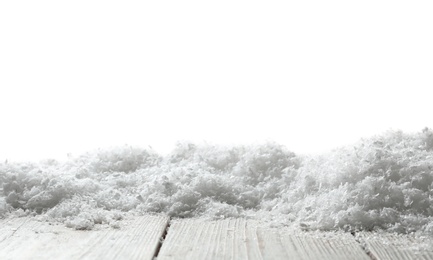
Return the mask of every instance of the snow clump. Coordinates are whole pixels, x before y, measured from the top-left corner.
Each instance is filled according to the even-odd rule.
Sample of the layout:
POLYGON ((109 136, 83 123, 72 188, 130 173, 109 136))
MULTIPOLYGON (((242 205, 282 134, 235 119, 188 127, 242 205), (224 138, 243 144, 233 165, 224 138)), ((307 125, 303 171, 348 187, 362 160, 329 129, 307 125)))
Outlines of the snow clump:
POLYGON ((274 143, 227 147, 204 144, 179 143, 171 154, 163 157, 151 150, 127 146, 91 152, 62 163, 50 159, 36 163, 24 162, 0 163, 0 217, 35 215, 64 223, 69 227, 77 229, 92 229, 95 224, 107 224, 116 226, 124 214, 141 214, 158 213, 180 218, 199 217, 217 218, 238 217, 258 218, 270 221, 274 225, 299 225, 308 229, 329 230, 341 229, 350 230, 367 230, 382 229, 392 232, 403 233, 418 232, 433 234, 433 132, 426 128, 421 133, 407 134, 400 131, 390 131, 379 136, 361 140, 354 145, 338 148, 328 153, 316 156, 298 155, 281 145, 274 143))

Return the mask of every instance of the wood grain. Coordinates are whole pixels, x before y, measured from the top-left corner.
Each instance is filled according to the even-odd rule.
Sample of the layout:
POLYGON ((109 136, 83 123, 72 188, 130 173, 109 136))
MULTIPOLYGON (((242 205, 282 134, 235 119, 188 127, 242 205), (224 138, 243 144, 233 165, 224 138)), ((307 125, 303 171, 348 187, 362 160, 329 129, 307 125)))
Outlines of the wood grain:
MULTIPOLYGON (((166 238, 158 255, 158 260, 175 259, 321 259, 329 260, 342 259, 382 259, 386 260, 433 259, 433 238, 410 235, 403 235, 384 233, 357 233, 356 238, 347 233, 337 232, 323 232, 268 228, 257 221, 242 219, 228 219, 213 221, 201 219, 184 219, 172 221, 166 238)), ((152 259, 158 250, 159 243, 169 222, 169 218, 164 216, 146 216, 142 217, 130 217, 122 221, 120 230, 102 226, 93 231, 76 231, 63 226, 37 221, 33 218, 19 218, 0 220, 0 259, 152 259)))
POLYGON ((97 230, 87 231, 78 231, 67 228, 62 225, 55 225, 44 222, 39 222, 33 219, 27 218, 12 219, 8 221, 2 220, 0 223, 2 235, 0 237, 0 259, 152 259, 159 245, 159 241, 169 221, 169 217, 157 216, 145 216, 143 217, 131 217, 120 222, 120 228, 118 229, 107 227, 97 230))
POLYGON ((241 219, 229 219, 214 221, 208 221, 197 219, 173 220, 157 260, 178 259, 291 259, 362 259, 366 260, 370 259, 352 235, 343 233, 304 232, 300 231, 280 230, 263 227, 256 221, 241 219))
POLYGON ((385 232, 377 233, 364 232, 362 233, 356 234, 360 242, 365 246, 366 250, 370 252, 373 259, 382 260, 402 260, 425 259, 433 259, 433 238, 425 236, 417 236, 413 234, 405 235, 401 234, 383 233, 385 232))

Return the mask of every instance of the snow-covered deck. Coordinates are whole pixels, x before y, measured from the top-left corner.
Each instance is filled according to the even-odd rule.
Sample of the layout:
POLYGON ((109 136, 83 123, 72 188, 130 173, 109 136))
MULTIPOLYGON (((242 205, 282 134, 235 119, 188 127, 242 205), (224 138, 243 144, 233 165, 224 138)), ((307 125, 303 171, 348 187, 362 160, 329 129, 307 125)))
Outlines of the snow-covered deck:
POLYGON ((417 237, 410 235, 398 235, 382 233, 355 233, 304 231, 295 231, 288 229, 277 229, 267 228, 256 221, 243 219, 228 219, 213 221, 194 219, 171 220, 163 216, 144 216, 142 217, 130 217, 120 222, 119 226, 100 226, 91 231, 77 231, 61 225, 38 221, 32 218, 0 219, 0 259, 149 259, 153 259, 156 255, 158 260, 165 259, 328 259, 433 259, 433 237, 417 237))

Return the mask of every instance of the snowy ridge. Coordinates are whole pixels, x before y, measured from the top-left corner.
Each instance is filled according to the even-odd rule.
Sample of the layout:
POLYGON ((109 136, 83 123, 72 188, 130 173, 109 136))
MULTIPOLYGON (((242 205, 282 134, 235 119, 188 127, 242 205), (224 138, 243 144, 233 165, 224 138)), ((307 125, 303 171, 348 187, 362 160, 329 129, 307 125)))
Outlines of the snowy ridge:
POLYGON ((250 217, 268 221, 273 226, 289 226, 294 224, 306 229, 331 230, 335 229, 358 230, 382 229, 400 233, 419 232, 425 234, 433 234, 433 132, 426 128, 421 133, 407 134, 400 131, 391 131, 379 136, 361 140, 355 145, 340 148, 319 156, 298 155, 275 143, 248 146, 228 147, 179 143, 172 153, 163 157, 152 151, 128 146, 89 153, 62 163, 50 159, 39 163, 0 163, 0 217, 12 217, 24 215, 33 215, 47 220, 64 222, 69 227, 80 229, 92 229, 95 224, 109 224, 115 227, 123 214, 164 213, 174 217, 191 217, 202 216, 212 218, 239 217, 250 217))

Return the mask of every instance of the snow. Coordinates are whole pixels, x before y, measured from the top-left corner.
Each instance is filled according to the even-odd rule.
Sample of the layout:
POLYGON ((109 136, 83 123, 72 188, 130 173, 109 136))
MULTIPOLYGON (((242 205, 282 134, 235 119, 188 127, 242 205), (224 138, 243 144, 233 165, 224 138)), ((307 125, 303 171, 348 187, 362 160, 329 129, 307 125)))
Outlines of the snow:
POLYGON ((60 222, 74 229, 91 229, 98 224, 107 224, 115 228, 126 214, 140 214, 159 213, 181 218, 200 217, 215 219, 231 217, 248 217, 267 221, 272 226, 287 226, 296 225, 304 229, 315 230, 384 230, 389 232, 433 234, 433 131, 427 128, 418 133, 404 133, 400 131, 390 131, 320 155, 298 155, 281 145, 272 142, 231 147, 206 144, 179 143, 170 154, 162 156, 149 149, 126 146, 90 152, 63 162, 48 160, 37 162, 5 162, 0 164, 0 218, 31 216, 49 221, 60 222))

